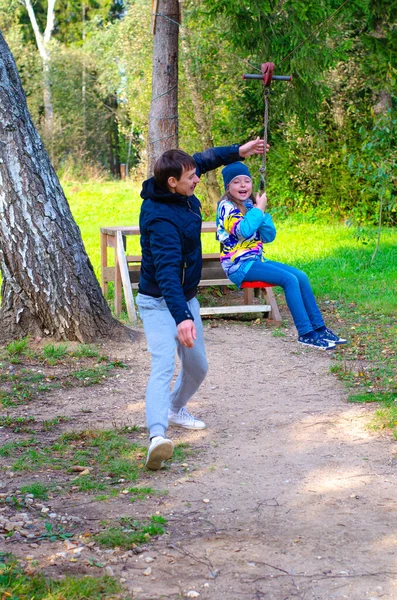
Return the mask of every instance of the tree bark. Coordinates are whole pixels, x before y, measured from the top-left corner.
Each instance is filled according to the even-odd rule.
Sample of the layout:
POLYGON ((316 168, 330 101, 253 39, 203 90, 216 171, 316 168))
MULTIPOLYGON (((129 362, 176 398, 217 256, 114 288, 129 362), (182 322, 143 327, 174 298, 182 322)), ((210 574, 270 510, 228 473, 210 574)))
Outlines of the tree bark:
POLYGON ((3 275, 2 302, 0 313, 0 341, 27 335, 47 335, 60 339, 88 342, 108 336, 127 337, 127 330, 114 319, 103 296, 82 242, 80 232, 73 218, 58 179, 30 116, 19 76, 11 53, 0 32, 0 267, 3 275))
POLYGON ((152 97, 149 118, 148 163, 148 176, 152 176, 154 163, 164 151, 178 147, 178 54, 179 16, 179 0, 158 0, 157 13, 155 17, 155 26, 152 75, 152 97))

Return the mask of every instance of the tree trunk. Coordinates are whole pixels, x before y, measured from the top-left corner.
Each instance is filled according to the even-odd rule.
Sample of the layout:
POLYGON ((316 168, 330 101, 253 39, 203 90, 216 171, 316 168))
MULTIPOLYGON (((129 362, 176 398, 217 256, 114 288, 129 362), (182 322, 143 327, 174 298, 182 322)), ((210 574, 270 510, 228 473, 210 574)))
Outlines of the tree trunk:
POLYGON ((55 159, 54 158, 53 119, 53 112, 51 88, 50 73, 50 58, 49 45, 54 26, 55 18, 54 9, 56 0, 48 0, 46 29, 43 36, 41 33, 38 26, 34 10, 30 0, 24 0, 34 33, 37 45, 42 62, 43 82, 44 119, 44 127, 45 137, 48 141, 50 145, 50 152, 51 160, 55 159))
POLYGON ((0 341, 29 335, 49 335, 58 339, 88 342, 112 335, 127 337, 127 330, 114 320, 103 296, 81 239, 80 232, 73 218, 58 179, 28 111, 25 96, 11 52, 0 32, 0 267, 3 275, 2 302, 0 313, 0 341))
POLYGON ((109 94, 106 100, 106 106, 109 110, 108 133, 108 140, 109 150, 108 154, 109 166, 110 171, 114 177, 120 178, 120 159, 119 134, 117 113, 118 105, 117 96, 114 94, 109 94))
MULTIPOLYGON (((194 109, 194 117, 200 137, 203 148, 203 150, 213 147, 213 141, 211 127, 206 113, 204 109, 204 102, 203 97, 200 91, 200 84, 199 79, 194 73, 192 62, 188 31, 185 31, 182 43, 186 79, 189 87, 190 95, 194 109)), ((203 203, 203 211, 207 216, 216 210, 218 201, 221 195, 221 191, 217 179, 215 170, 211 170, 205 174, 204 180, 205 194, 207 202, 203 203)))
POLYGON ((163 152, 178 146, 178 45, 179 23, 179 0, 158 0, 154 42, 152 77, 152 98, 149 119, 148 170, 148 176, 153 175, 153 167, 155 162, 163 152))

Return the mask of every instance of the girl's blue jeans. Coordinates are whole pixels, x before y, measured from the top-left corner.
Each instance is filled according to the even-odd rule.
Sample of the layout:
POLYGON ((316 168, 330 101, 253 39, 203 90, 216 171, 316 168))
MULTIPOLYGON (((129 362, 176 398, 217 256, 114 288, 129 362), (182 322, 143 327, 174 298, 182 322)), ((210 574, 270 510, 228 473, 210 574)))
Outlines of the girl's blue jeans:
POLYGON ((195 297, 187 303, 194 318, 197 337, 192 348, 188 348, 180 344, 177 337, 177 329, 175 321, 167 307, 164 297, 156 298, 141 294, 137 294, 137 304, 144 327, 148 349, 151 355, 151 371, 146 392, 146 418, 150 437, 159 436, 164 436, 168 425, 168 409, 178 412, 196 392, 206 375, 208 368, 204 342, 203 328, 200 313, 199 301, 195 297), (181 366, 179 374, 171 392, 171 384, 175 368, 175 360, 176 350, 180 358, 181 366))
POLYGON ((299 336, 303 335, 324 325, 324 321, 315 299, 308 277, 304 272, 285 264, 269 260, 262 262, 258 260, 251 267, 243 280, 249 282, 258 281, 262 281, 281 286, 284 290, 287 304, 290 311, 299 336))

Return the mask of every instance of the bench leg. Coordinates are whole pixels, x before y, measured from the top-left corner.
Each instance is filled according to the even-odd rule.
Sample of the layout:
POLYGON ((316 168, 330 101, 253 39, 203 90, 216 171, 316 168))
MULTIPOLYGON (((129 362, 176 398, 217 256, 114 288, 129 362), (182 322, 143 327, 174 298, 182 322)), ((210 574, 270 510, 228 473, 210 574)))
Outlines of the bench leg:
POLYGON ((265 288, 266 298, 266 303, 271 306, 271 310, 269 313, 269 319, 273 321, 276 324, 281 324, 282 319, 279 310, 272 288, 268 287, 265 288))
POLYGON ((248 288, 244 289, 244 303, 245 305, 249 305, 253 304, 253 289, 251 288, 248 288))

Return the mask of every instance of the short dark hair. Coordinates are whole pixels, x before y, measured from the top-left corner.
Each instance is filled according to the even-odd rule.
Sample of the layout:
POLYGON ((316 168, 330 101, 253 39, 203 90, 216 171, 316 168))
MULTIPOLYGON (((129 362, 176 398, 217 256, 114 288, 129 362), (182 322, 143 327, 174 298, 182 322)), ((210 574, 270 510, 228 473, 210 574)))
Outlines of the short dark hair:
POLYGON ((154 177, 157 184, 163 188, 168 189, 168 181, 169 177, 174 177, 178 180, 181 178, 182 174, 185 170, 196 168, 196 163, 192 156, 181 150, 177 149, 173 149, 163 153, 155 163, 154 168, 154 177))

